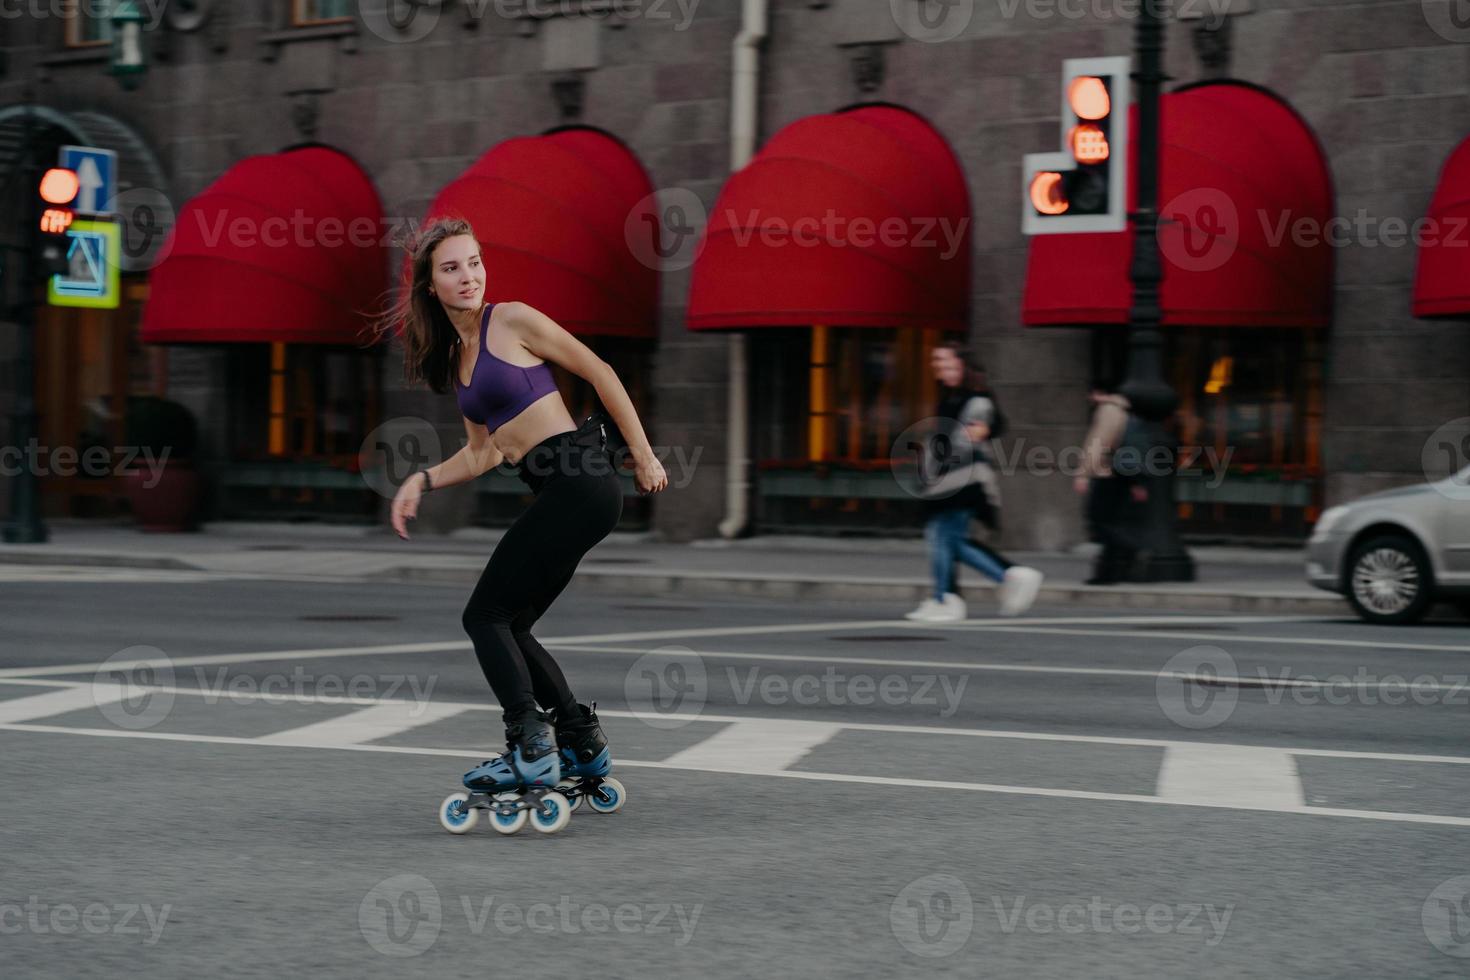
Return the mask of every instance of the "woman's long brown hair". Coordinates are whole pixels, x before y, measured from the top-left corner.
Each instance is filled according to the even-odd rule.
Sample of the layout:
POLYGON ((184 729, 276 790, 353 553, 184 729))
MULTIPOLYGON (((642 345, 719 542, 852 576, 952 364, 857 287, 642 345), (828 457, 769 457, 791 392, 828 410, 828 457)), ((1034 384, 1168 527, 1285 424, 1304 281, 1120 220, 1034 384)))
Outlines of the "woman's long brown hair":
POLYGON ((410 385, 425 381, 434 393, 444 394, 452 390, 458 369, 455 348, 458 335, 440 301, 429 292, 432 276, 432 257, 435 249, 447 239, 462 235, 474 238, 474 231, 469 222, 461 218, 440 218, 409 234, 400 244, 411 258, 411 282, 387 310, 374 317, 370 329, 379 341, 401 332, 405 352, 403 381, 410 385))

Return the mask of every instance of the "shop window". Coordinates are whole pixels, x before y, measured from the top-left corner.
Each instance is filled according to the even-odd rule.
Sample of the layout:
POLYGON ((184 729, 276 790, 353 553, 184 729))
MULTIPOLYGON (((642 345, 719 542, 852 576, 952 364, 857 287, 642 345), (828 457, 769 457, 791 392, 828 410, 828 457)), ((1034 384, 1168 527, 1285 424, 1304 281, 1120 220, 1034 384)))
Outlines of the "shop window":
POLYGON ((65 20, 66 44, 68 48, 88 48, 111 44, 111 10, 114 0, 77 0, 63 7, 65 20))
MULTIPOLYGON (((1180 398, 1173 425, 1184 467, 1176 482, 1181 529, 1194 537, 1293 538, 1305 536, 1321 505, 1321 439, 1323 408, 1323 344, 1317 331, 1241 328, 1177 328, 1166 331, 1166 361, 1169 380, 1180 398)), ((1123 377, 1126 364, 1126 331, 1097 331, 1095 357, 1101 373, 1123 377)))
POLYGON ((836 327, 816 324, 809 329, 762 330, 753 336, 752 406, 759 522, 766 528, 820 526, 911 530, 918 525, 915 505, 891 476, 893 443, 905 429, 933 413, 936 386, 928 358, 939 333, 935 330, 836 327))
POLYGON ((355 5, 354 0, 292 0, 292 24, 298 27, 351 21, 355 5))
POLYGON ((305 345, 232 345, 228 359, 229 461, 225 467, 227 517, 295 513, 331 518, 371 517, 378 500, 359 475, 358 456, 364 438, 380 421, 379 358, 370 352, 305 345))

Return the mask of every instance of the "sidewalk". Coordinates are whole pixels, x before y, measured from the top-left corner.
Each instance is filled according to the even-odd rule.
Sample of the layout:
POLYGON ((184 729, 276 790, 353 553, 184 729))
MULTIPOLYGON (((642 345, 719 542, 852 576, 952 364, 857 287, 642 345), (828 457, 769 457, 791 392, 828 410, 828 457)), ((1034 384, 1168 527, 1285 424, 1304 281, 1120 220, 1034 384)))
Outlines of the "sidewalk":
MULTIPOLYGON (((349 579, 474 584, 503 531, 466 527, 446 536, 418 534, 403 542, 387 526, 216 522, 193 534, 148 534, 126 525, 58 520, 48 522, 49 542, 37 545, 0 544, 0 564, 38 564, 156 568, 349 579)), ((645 535, 613 533, 589 553, 578 568, 576 584, 631 595, 737 595, 797 600, 806 598, 917 603, 930 587, 922 539, 864 539, 805 536, 762 536, 732 541, 717 539, 672 545, 645 535)), ((1348 614, 1346 601, 1304 583, 1301 554, 1293 549, 1196 548, 1191 551, 1197 566, 1196 582, 1084 586, 1091 562, 1085 553, 1008 553, 1012 560, 1039 568, 1046 576, 1039 604, 1307 614, 1348 614)), ((988 615, 990 583, 972 570, 962 566, 959 584, 975 615, 988 615)))

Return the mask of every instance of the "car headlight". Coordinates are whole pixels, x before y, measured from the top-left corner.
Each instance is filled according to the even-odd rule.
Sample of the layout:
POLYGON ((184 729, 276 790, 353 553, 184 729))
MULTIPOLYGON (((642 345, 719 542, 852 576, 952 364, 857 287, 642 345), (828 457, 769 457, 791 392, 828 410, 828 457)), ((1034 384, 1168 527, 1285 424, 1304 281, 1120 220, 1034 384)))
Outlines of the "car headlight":
POLYGON ((1349 512, 1349 508, 1345 506, 1335 506, 1329 508, 1321 514, 1312 531, 1312 537, 1322 536, 1330 532, 1333 526, 1339 522, 1349 512))

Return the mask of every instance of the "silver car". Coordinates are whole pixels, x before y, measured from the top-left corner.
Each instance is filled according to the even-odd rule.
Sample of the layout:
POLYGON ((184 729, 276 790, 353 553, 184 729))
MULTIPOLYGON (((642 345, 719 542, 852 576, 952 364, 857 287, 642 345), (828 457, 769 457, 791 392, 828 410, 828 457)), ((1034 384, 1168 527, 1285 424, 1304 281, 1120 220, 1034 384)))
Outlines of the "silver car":
POLYGON ((1307 545, 1307 577, 1311 585, 1345 595, 1359 616, 1367 622, 1381 624, 1411 623, 1422 617, 1437 600, 1454 600, 1463 608, 1470 608, 1470 466, 1440 481, 1379 492, 1323 512, 1307 545))

